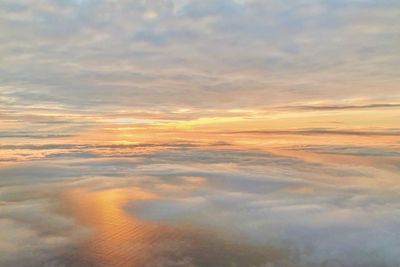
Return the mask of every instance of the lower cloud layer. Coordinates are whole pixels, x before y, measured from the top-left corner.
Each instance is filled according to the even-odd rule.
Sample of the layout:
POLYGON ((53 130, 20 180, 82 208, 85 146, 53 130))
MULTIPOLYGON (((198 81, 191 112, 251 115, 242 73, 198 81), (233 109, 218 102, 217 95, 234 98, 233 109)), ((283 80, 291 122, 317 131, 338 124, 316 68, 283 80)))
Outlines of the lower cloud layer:
POLYGON ((332 146, 318 147, 293 147, 283 152, 233 148, 225 145, 220 147, 181 145, 141 150, 135 148, 125 149, 123 154, 120 147, 109 147, 100 151, 74 148, 54 156, 43 147, 43 158, 5 165, 0 168, 1 183, 0 194, 1 207, 0 212, 0 266, 197 266, 398 266, 400 262, 400 208, 398 190, 398 155, 391 150, 381 148, 351 147, 345 149, 332 146))

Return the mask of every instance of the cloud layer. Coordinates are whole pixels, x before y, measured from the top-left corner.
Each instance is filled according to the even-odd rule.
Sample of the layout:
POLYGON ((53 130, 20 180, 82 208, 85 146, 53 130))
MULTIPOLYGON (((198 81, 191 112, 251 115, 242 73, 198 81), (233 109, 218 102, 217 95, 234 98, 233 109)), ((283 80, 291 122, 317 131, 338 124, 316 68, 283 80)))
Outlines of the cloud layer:
MULTIPOLYGON (((132 199, 119 206, 134 218, 146 222, 177 228, 181 235, 155 235, 160 245, 153 253, 161 256, 141 266, 180 266, 174 259, 177 250, 184 254, 179 259, 198 267, 220 262, 223 266, 231 264, 226 258, 216 258, 202 263, 199 250, 203 241, 185 230, 188 225, 205 234, 209 231, 217 231, 208 240, 217 244, 223 240, 218 246, 242 267, 254 255, 261 256, 254 263, 260 266, 356 266, 397 266, 400 262, 398 257, 399 201, 397 177, 399 171, 390 166, 391 161, 398 159, 397 155, 377 148, 366 154, 367 148, 355 148, 344 150, 338 155, 334 147, 298 147, 295 151, 312 151, 316 153, 332 153, 333 158, 318 162, 300 156, 287 156, 264 151, 235 149, 228 146, 221 148, 186 146, 177 146, 116 156, 98 153, 94 156, 80 157, 75 154, 64 155, 62 160, 49 157, 1 169, 2 187, 0 197, 3 207, 0 216, 4 231, 18 233, 20 243, 16 244, 6 240, 1 245, 11 252, 2 255, 2 264, 6 266, 15 264, 14 255, 24 252, 29 262, 63 262, 76 262, 82 264, 90 259, 74 252, 91 233, 90 226, 79 226, 79 218, 63 209, 55 209, 56 205, 67 205, 51 192, 66 192, 78 188, 106 195, 109 190, 126 190, 132 199), (347 164, 334 162, 345 153, 359 159, 347 164), (134 199, 142 193, 135 193, 129 188, 136 188, 150 197, 134 199), (169 242, 177 242, 174 250, 165 250, 163 244, 168 247, 169 242), (244 247, 231 248, 240 240, 244 247), (257 248, 264 248, 265 254, 257 254, 257 248), (37 254, 31 249, 41 249, 43 256, 37 254)), ((77 197, 75 203, 85 200, 81 197, 77 197)), ((23 266, 24 258, 16 263, 23 266)), ((115 152, 121 149, 115 146, 115 152)))
POLYGON ((45 107, 58 107, 76 110, 101 110, 106 111, 136 107, 138 109, 166 110, 181 107, 221 108, 243 106, 261 106, 286 103, 297 103, 330 99, 334 102, 355 98, 385 99, 390 94, 392 101, 399 98, 397 87, 399 74, 396 67, 399 63, 398 39, 399 5, 396 1, 318 1, 311 3, 307 1, 296 1, 283 4, 279 1, 151 1, 83 1, 40 1, 34 4, 22 1, 3 1, 0 25, 2 33, 0 50, 3 60, 0 77, 2 84, 2 104, 16 108, 24 106, 45 107))
POLYGON ((92 0, 22 1, 4 0, 0 3, 0 240, 0 265, 7 267, 41 266, 240 267, 324 267, 396 267, 400 265, 399 220, 400 126, 400 2, 395 0, 329 0, 325 1, 231 0, 176 0, 128 1, 92 0))

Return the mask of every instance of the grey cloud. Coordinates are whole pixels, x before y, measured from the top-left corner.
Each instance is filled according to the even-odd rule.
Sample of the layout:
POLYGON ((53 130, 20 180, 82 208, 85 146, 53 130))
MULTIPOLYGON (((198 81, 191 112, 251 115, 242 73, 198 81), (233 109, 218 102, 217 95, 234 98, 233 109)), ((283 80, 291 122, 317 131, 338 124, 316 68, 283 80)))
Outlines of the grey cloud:
POLYGON ((353 105, 333 106, 328 106, 330 105, 324 106, 293 106, 283 107, 283 109, 308 110, 323 111, 347 110, 370 109, 381 109, 379 108, 386 109, 395 109, 400 108, 400 104, 382 103, 378 103, 380 104, 359 105, 353 105))
POLYGON ((375 206, 370 204, 365 208, 359 208, 356 203, 339 206, 335 204, 336 199, 344 198, 343 201, 354 193, 347 192, 337 197, 333 191, 322 196, 316 193, 309 198, 302 196, 297 198, 292 195, 282 195, 278 194, 271 198, 259 196, 239 194, 235 195, 221 188, 219 191, 209 191, 202 197, 183 197, 173 200, 169 198, 151 201, 133 202, 125 207, 136 216, 149 220, 172 223, 183 222, 199 223, 231 234, 233 239, 250 240, 279 247, 287 247, 287 241, 297 249, 288 253, 294 258, 289 261, 287 266, 320 266, 334 264, 338 266, 372 266, 383 264, 389 266, 395 266, 398 261, 398 236, 394 233, 398 227, 398 221, 391 207, 384 208, 386 204, 375 206), (301 253, 301 258, 296 258, 297 253, 301 253), (370 257, 371 252, 376 256, 370 257), (378 238, 371 239, 371 235, 378 238))
POLYGON ((23 201, 2 202, 2 207, 0 213, 0 221, 2 237, 0 244, 1 251, 0 262, 1 266, 43 266, 43 262, 71 250, 89 235, 90 231, 79 225, 71 218, 55 213, 51 211, 51 205, 45 198, 33 200, 23 201))
POLYGON ((385 170, 389 165, 391 169, 395 163, 382 162, 374 165, 375 169, 365 169, 362 164, 343 166, 313 162, 308 162, 300 158, 284 156, 258 151, 244 151, 232 149, 225 146, 221 149, 212 146, 207 149, 184 143, 173 144, 147 144, 126 146, 102 145, 95 146, 87 145, 75 145, 15 146, 6 146, 2 149, 31 149, 41 151, 40 156, 22 156, 21 163, 10 167, 1 169, 0 173, 4 178, 2 183, 9 184, 30 182, 41 183, 60 180, 67 181, 75 181, 97 176, 102 177, 108 177, 116 182, 127 181, 135 177, 141 186, 151 187, 164 180, 169 183, 177 179, 186 176, 202 177, 207 180, 206 185, 231 191, 258 194, 269 194, 293 188, 311 187, 356 188, 360 185, 357 179, 368 180, 375 176, 379 169, 385 170), (35 163, 24 162, 28 160, 35 160, 35 163), (309 176, 310 172, 320 174, 309 176), (145 182, 139 177, 147 177, 145 182), (345 183, 337 183, 338 178, 345 183))
MULTIPOLYGON (((179 148, 184 148, 184 147, 188 148, 197 146, 196 144, 180 142, 173 143, 152 143, 130 144, 125 145, 111 144, 104 145, 100 144, 68 144, 64 143, 58 144, 54 144, 34 145, 30 144, 10 145, 0 145, 0 149, 15 150, 47 150, 70 149, 77 149, 81 150, 90 149, 122 149, 145 148, 169 147, 170 148, 174 147, 179 148)), ((214 145, 225 145, 228 143, 218 143, 214 145)))
POLYGON ((254 134, 277 135, 340 135, 369 136, 399 136, 400 133, 397 129, 393 130, 387 129, 389 130, 339 130, 327 128, 321 128, 323 129, 318 128, 314 129, 303 129, 283 130, 279 130, 251 131, 253 130, 247 131, 225 132, 222 134, 254 134))
POLYGON ((400 152, 394 147, 376 147, 370 146, 372 147, 362 146, 338 146, 340 145, 332 146, 318 146, 313 145, 309 146, 305 146, 293 147, 289 149, 296 150, 302 150, 320 153, 332 154, 347 155, 366 156, 389 157, 400 157, 400 152))
POLYGON ((158 105, 161 109, 179 106, 193 107, 229 107, 280 104, 288 100, 305 101, 311 99, 331 98, 337 100, 359 96, 368 91, 371 98, 384 98, 389 94, 398 97, 395 86, 398 75, 394 66, 398 65, 397 41, 398 29, 391 26, 398 24, 398 3, 390 2, 318 1, 312 4, 306 1, 284 4, 274 1, 193 1, 184 2, 179 1, 131 2, 110 3, 99 1, 86 1, 60 4, 44 1, 34 6, 26 3, 16 4, 8 1, 2 4, 5 8, 1 26, 4 31, 3 44, 0 49, 8 64, 3 70, 1 80, 16 91, 26 88, 24 95, 14 94, 17 103, 44 104, 55 103, 71 109, 100 107, 110 111, 117 107, 154 107, 158 105), (126 76, 125 80, 115 81, 113 77, 126 76), (153 12, 154 18, 146 18, 146 12, 153 12), (260 96, 256 98, 243 97, 254 94, 260 96))
POLYGON ((32 183, 36 181, 37 182, 41 182, 58 181, 62 178, 73 177, 80 176, 81 170, 72 168, 67 166, 60 165, 54 164, 42 164, 38 163, 34 164, 30 163, 31 164, 17 164, 11 167, 1 168, 0 170, 0 174, 2 178, 1 184, 6 184, 25 183, 29 181, 32 183))
POLYGON ((16 132, 18 133, 12 132, 4 132, 0 133, 0 138, 21 138, 42 139, 61 138, 71 137, 74 135, 59 134, 33 133, 26 133, 16 132))
MULTIPOLYGON (((184 225, 216 230, 229 242, 240 240, 244 244, 252 244, 260 248, 278 253, 279 258, 262 257, 254 263, 261 265, 269 261, 277 266, 319 266, 323 265, 354 266, 373 266, 380 265, 395 266, 399 263, 398 254, 398 238, 395 234, 399 226, 397 210, 399 195, 389 188, 365 187, 363 182, 377 179, 383 173, 375 168, 359 168, 353 164, 315 163, 301 158, 289 157, 258 151, 243 151, 226 148, 208 148, 192 146, 167 147, 168 151, 156 151, 116 157, 109 157, 100 153, 98 158, 81 158, 72 152, 70 159, 61 161, 50 159, 0 169, 2 184, 0 192, 2 203, 1 215, 8 221, 16 222, 24 229, 30 225, 34 228, 54 222, 53 234, 57 234, 60 229, 76 229, 72 220, 58 215, 41 216, 49 209, 47 199, 51 199, 53 194, 69 188, 85 188, 89 190, 103 190, 135 187, 157 195, 157 199, 128 202, 124 209, 135 217, 179 228, 184 225), (356 178, 349 186, 349 178, 356 178)), ((59 263, 71 260, 77 264, 83 259, 67 256, 75 248, 68 245, 75 241, 62 238, 54 253, 44 248, 46 256, 40 260, 59 263)), ((248 256, 256 251, 253 247, 244 255, 227 248, 221 244, 220 250, 239 261, 248 261, 248 256)), ((30 240, 30 236, 36 237, 43 232, 28 230, 29 234, 21 236, 20 240, 30 240)), ((194 266, 210 266, 211 262, 202 263, 199 257, 193 256, 194 266)), ((30 148, 54 150, 58 145, 49 145, 30 148)), ((188 245, 196 247, 198 243, 189 234, 188 245)), ((186 255, 193 255, 191 250, 186 250, 187 246, 180 249, 186 255)), ((7 257, 6 266, 16 262, 7 257)), ((9 229, 11 223, 5 223, 4 229, 9 229)), ((81 148, 67 145, 76 151, 81 148)), ((115 150, 121 150, 121 146, 116 146, 115 150)), ((208 236, 206 240, 215 240, 208 236)), ((111 148, 105 144, 106 150, 111 148)))

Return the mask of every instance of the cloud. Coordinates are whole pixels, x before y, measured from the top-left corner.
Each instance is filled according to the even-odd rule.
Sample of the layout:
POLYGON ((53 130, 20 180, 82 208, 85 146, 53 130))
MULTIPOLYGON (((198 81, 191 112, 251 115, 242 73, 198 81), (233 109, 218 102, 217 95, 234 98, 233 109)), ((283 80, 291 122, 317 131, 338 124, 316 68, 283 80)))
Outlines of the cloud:
POLYGON ((250 134, 273 135, 341 135, 370 136, 398 136, 399 132, 395 129, 390 130, 377 130, 373 131, 371 130, 367 131, 353 130, 341 130, 331 129, 305 129, 283 130, 266 130, 256 131, 252 130, 248 131, 226 132, 223 134, 250 134))
POLYGON ((7 67, 2 69, 2 84, 9 86, 8 95, 15 100, 8 106, 19 104, 39 106, 56 105, 72 110, 88 109, 110 111, 135 106, 159 111, 176 107, 220 108, 244 106, 260 106, 325 99, 340 100, 368 95, 371 99, 387 98, 389 94, 395 99, 399 97, 397 91, 398 29, 392 25, 397 25, 399 5, 393 2, 319 1, 312 3, 304 1, 282 4, 277 1, 190 1, 121 2, 112 4, 106 1, 57 2, 45 1, 32 5, 7 1, 2 3, 3 14, 0 26, 3 32, 0 52, 7 67), (150 19, 147 14, 158 14, 150 19))
POLYGON ((345 110, 356 110, 361 109, 359 110, 366 109, 395 109, 400 108, 400 104, 382 103, 378 103, 380 104, 359 105, 353 105, 333 106, 328 106, 330 105, 322 106, 292 106, 286 107, 290 109, 301 110, 320 111, 324 111, 345 110))
POLYGON ((400 156, 400 153, 393 147, 384 147, 354 146, 350 146, 330 145, 332 146, 324 145, 319 146, 315 145, 309 145, 307 146, 292 147, 289 149, 296 150, 301 150, 314 152, 321 153, 332 154, 345 155, 366 156, 389 157, 396 157, 400 156))
POLYGON ((400 5, 398 1, 353 1, 197 0, 111 1, 74 0, 29 2, 6 0, 0 3, 0 122, 0 236, 0 266, 88 266, 96 264, 74 252, 86 249, 81 241, 87 241, 86 228, 76 215, 63 209, 68 204, 60 196, 67 191, 77 188, 93 192, 138 188, 152 195, 152 199, 129 201, 117 209, 128 218, 173 228, 172 234, 149 243, 157 249, 147 267, 190 266, 305 266, 399 266, 399 165, 397 115, 399 104, 400 5), (339 123, 340 128, 333 128, 326 118, 339 123), (268 137, 279 136, 279 144, 268 137), (127 142, 136 142, 130 145, 112 144, 127 142), (148 138, 141 145, 141 134, 148 138))
MULTIPOLYGON (((175 252, 165 248, 173 245, 188 258, 177 257, 195 266, 209 266, 216 262, 229 263, 227 257, 217 258, 218 253, 228 255, 243 267, 255 254, 254 265, 259 266, 269 263, 278 266, 320 266, 324 264, 343 266, 372 266, 385 264, 392 267, 398 264, 398 237, 395 233, 398 228, 397 211, 398 194, 394 187, 383 187, 378 185, 391 179, 395 182, 396 177, 390 177, 382 165, 361 166, 355 161, 343 164, 332 161, 314 162, 299 156, 288 156, 253 150, 240 150, 229 147, 167 146, 162 149, 133 154, 121 154, 117 157, 110 157, 109 150, 115 149, 114 154, 123 149, 137 149, 135 145, 130 148, 103 145, 95 158, 83 158, 72 152, 67 160, 59 160, 51 157, 1 168, 2 186, 0 192, 2 225, 11 232, 18 231, 20 243, 32 244, 33 248, 12 246, 7 242, 1 245, 9 252, 24 253, 27 258, 3 257, 4 266, 28 263, 35 247, 44 253, 32 260, 45 264, 74 262, 81 265, 87 259, 73 253, 79 245, 81 233, 71 213, 59 212, 51 205, 67 205, 60 199, 54 198, 57 194, 76 188, 105 193, 109 190, 138 188, 151 194, 154 198, 129 201, 121 208, 136 219, 147 222, 172 227, 181 234, 177 239, 158 237, 160 246, 155 250, 152 264, 174 265, 175 252), (218 252, 205 263, 198 249, 208 243, 211 250, 218 252), (185 226, 190 225, 198 234, 188 231, 185 226), (76 237, 63 235, 70 231, 76 233, 76 237), (216 230, 219 235, 205 234, 216 230), (237 240, 241 240, 241 245, 237 245, 237 240), (206 242, 202 237, 207 235, 206 242)), ((63 146, 51 145, 20 147, 37 150, 72 149, 85 153, 86 149, 97 151, 91 146, 76 146, 71 144, 63 146)), ((349 152, 360 150, 349 148, 349 152)), ((352 153, 356 157, 366 157, 352 153)))
MULTIPOLYGON (((300 260, 290 260, 287 266, 320 266, 324 264, 338 264, 338 266, 372 266, 379 264, 394 266, 398 261, 396 249, 388 249, 396 246, 398 236, 392 234, 398 226, 394 211, 398 197, 389 193, 378 192, 376 188, 365 188, 362 182, 351 187, 339 185, 345 180, 344 170, 352 169, 351 165, 342 166, 336 171, 325 171, 334 167, 324 164, 314 168, 313 164, 305 162, 300 165, 290 164, 289 172, 283 160, 249 161, 249 157, 258 157, 265 159, 266 155, 261 153, 241 155, 242 163, 235 164, 224 170, 221 164, 219 171, 217 163, 232 162, 228 155, 232 155, 232 151, 223 156, 216 153, 213 162, 206 162, 188 167, 189 162, 198 162, 196 158, 188 157, 183 166, 166 164, 160 165, 151 164, 148 168, 139 167, 140 172, 144 172, 151 177, 159 177, 158 183, 150 183, 144 187, 159 195, 158 199, 152 200, 134 201, 127 204, 126 209, 134 215, 146 220, 174 224, 198 224, 222 231, 234 240, 248 240, 289 250, 292 256, 302 254, 300 260), (203 179, 200 184, 194 183, 189 186, 187 180, 178 177, 195 176, 203 179), (379 243, 370 239, 371 235, 381 236, 379 243), (333 179, 329 186, 322 181, 333 179), (376 257, 370 257, 370 253, 375 253, 376 257), (287 241, 295 247, 288 246, 287 241), (291 175, 297 178, 290 180, 291 175), (247 161, 251 168, 247 168, 247 161), (307 173, 304 178, 303 171, 307 173)), ((371 173, 358 176, 362 180, 369 181, 371 173)))
POLYGON ((50 134, 42 133, 44 134, 38 133, 31 134, 27 133, 19 133, 11 132, 9 133, 5 132, 1 133, 0 131, 0 138, 14 138, 33 139, 43 139, 62 138, 71 137, 74 135, 58 134, 50 134))
POLYGON ((2 238, 0 242, 0 250, 2 251, 0 257, 0 265, 5 266, 41 266, 50 259, 71 250, 89 236, 90 230, 76 223, 72 218, 55 213, 51 211, 52 205, 45 197, 45 188, 41 191, 34 187, 35 189, 25 192, 25 197, 8 201, 4 201, 4 195, 6 190, 10 191, 11 189, 2 189, 0 193, 1 206, 0 219, 2 238))

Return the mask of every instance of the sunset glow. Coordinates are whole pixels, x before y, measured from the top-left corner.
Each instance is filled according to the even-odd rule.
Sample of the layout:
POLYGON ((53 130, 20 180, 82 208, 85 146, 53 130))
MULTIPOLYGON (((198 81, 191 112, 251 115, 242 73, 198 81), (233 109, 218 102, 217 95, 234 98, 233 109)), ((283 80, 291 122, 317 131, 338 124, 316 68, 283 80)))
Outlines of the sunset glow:
POLYGON ((0 7, 0 267, 98 267, 399 267, 400 261, 400 1, 344 0, 291 1, 267 0, 144 0, 133 1, 88 0, 2 0, 0 7))

